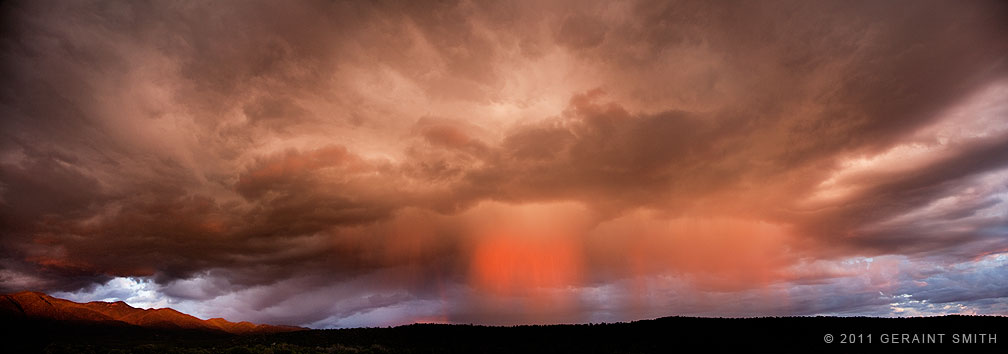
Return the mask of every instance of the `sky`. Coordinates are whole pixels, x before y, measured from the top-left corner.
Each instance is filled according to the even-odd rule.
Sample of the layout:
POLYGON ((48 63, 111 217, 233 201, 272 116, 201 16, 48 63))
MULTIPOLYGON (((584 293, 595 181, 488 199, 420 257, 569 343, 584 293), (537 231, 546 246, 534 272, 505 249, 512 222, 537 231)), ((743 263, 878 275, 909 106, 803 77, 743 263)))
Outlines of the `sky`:
POLYGON ((668 316, 912 316, 954 314, 1008 315, 1008 4, 1000 1, 196 1, 41 1, 3 1, 0 12, 0 293, 34 290, 77 301, 123 300, 137 307, 171 307, 198 317, 325 328, 398 325, 416 322, 508 324, 613 322, 668 316))

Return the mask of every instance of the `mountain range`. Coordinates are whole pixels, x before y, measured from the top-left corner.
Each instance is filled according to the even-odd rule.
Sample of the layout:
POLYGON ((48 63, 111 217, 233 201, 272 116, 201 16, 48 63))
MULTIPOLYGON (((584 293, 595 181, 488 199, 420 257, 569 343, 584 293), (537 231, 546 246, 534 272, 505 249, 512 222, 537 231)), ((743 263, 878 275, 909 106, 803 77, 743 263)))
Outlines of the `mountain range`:
POLYGON ((121 301, 115 302, 106 302, 96 301, 85 303, 79 303, 50 296, 43 293, 26 291, 12 294, 4 295, 0 299, 0 318, 6 321, 29 320, 46 320, 87 324, 98 324, 116 326, 136 326, 146 328, 199 330, 211 332, 224 332, 234 334, 250 334, 273 333, 297 331, 306 329, 301 327, 258 324, 247 322, 231 322, 221 318, 205 320, 168 308, 148 309, 135 308, 121 301))

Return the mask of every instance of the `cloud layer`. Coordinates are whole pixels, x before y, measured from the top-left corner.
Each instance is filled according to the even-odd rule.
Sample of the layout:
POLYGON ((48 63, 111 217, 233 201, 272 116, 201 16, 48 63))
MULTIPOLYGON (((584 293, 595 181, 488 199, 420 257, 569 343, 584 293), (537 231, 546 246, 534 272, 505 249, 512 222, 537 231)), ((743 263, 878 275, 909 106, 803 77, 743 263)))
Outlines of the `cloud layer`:
POLYGON ((5 2, 2 7, 0 121, 0 291, 40 290, 80 299, 134 299, 134 304, 170 305, 200 316, 324 327, 397 324, 416 321, 523 323, 610 321, 669 315, 701 315, 1006 313, 1005 254, 1008 250, 1008 37, 1008 9, 1000 2, 772 2, 729 4, 686 2, 338 2, 144 3, 138 2, 5 2))

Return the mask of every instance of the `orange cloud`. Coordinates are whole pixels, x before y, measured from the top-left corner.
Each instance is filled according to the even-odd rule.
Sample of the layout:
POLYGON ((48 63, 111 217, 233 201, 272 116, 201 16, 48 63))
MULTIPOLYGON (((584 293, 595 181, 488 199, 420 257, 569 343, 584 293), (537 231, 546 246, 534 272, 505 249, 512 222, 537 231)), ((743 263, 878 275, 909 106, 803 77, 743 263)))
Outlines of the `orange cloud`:
POLYGON ((581 251, 579 245, 571 240, 552 237, 548 235, 524 235, 518 236, 505 234, 481 236, 472 254, 471 271, 472 284, 478 289, 491 294, 509 296, 540 292, 544 289, 551 289, 578 286, 583 272, 581 251))
POLYGON ((589 249, 598 272, 617 272, 629 277, 647 276, 657 274, 686 275, 701 287, 723 291, 753 288, 763 286, 785 279, 784 269, 795 260, 790 252, 794 238, 786 226, 758 220, 712 216, 663 218, 652 211, 639 210, 616 219, 602 223, 591 233, 589 249))

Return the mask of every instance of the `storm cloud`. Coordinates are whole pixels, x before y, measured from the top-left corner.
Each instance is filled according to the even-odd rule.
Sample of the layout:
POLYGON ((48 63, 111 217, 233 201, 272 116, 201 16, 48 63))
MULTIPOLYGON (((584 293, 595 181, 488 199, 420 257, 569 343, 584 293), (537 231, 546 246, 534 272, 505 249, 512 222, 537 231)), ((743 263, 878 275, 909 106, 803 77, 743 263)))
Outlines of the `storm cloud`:
POLYGON ((686 1, 408 2, 274 1, 212 2, 10 1, 1 4, 0 84, 0 291, 39 290, 81 300, 119 299, 146 306, 172 306, 198 316, 322 327, 382 325, 425 321, 498 324, 612 321, 671 315, 738 316, 836 314, 903 315, 958 313, 1006 314, 1008 231, 1008 9, 1003 2, 882 1, 710 3, 686 1))

